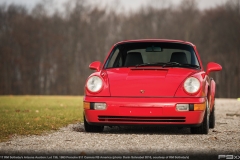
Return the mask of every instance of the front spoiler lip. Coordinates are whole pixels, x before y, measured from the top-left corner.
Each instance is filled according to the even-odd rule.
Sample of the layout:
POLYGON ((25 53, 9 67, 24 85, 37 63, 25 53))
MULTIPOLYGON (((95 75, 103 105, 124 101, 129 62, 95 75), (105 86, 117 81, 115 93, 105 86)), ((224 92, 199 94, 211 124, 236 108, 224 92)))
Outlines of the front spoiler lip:
POLYGON ((129 124, 113 123, 106 123, 96 122, 98 123, 91 122, 87 122, 91 125, 104 126, 146 126, 144 127, 148 126, 152 126, 165 127, 171 126, 172 127, 197 127, 201 125, 201 123, 199 124, 145 124, 143 123, 129 124))

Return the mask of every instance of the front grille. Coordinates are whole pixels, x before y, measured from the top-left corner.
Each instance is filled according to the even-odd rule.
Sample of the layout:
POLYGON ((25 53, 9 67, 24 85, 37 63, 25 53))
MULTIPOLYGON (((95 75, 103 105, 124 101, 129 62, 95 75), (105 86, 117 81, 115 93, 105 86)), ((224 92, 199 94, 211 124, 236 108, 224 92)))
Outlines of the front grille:
POLYGON ((104 121, 115 122, 185 122, 186 120, 186 118, 184 117, 147 117, 131 116, 98 116, 98 120, 102 122, 104 121))

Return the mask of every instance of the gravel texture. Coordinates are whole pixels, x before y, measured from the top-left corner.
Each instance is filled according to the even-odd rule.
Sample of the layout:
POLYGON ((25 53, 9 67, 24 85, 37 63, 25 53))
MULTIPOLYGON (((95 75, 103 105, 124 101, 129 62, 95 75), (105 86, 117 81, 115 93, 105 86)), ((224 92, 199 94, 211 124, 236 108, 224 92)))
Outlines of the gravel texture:
POLYGON ((0 143, 0 155, 19 155, 21 154, 30 155, 34 154, 45 155, 57 154, 80 155, 157 155, 175 153, 182 155, 197 154, 201 153, 206 154, 229 154, 240 155, 240 101, 233 99, 216 99, 216 127, 210 130, 209 135, 193 135, 190 133, 190 129, 184 128, 181 129, 172 127, 115 127, 111 128, 106 126, 103 133, 85 133, 82 123, 76 124, 72 124, 55 132, 47 133, 43 135, 19 136, 13 137, 9 142, 0 143))

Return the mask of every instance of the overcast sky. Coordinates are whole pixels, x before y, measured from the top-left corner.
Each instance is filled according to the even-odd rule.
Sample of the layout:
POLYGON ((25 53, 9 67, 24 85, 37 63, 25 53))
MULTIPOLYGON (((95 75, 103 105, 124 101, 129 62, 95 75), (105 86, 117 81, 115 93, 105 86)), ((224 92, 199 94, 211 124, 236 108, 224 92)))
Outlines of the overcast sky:
MULTIPOLYGON (((124 10, 125 11, 133 10, 134 11, 144 5, 144 6, 151 2, 161 3, 162 2, 166 2, 161 4, 167 5, 171 4, 171 3, 175 5, 179 4, 182 1, 180 0, 137 0, 87 0, 89 1, 94 5, 99 5, 111 7, 115 5, 117 2, 118 6, 120 4, 124 10)), ((13 3, 16 4, 20 4, 25 6, 30 9, 31 9, 38 3, 42 1, 48 2, 48 0, 0 0, 0 4, 2 4, 4 3, 8 5, 13 3)), ((219 5, 226 2, 228 0, 197 0, 198 4, 200 9, 205 9, 209 8, 214 7, 217 5, 219 5)), ((59 7, 65 2, 69 0, 52 0, 54 5, 59 7)))

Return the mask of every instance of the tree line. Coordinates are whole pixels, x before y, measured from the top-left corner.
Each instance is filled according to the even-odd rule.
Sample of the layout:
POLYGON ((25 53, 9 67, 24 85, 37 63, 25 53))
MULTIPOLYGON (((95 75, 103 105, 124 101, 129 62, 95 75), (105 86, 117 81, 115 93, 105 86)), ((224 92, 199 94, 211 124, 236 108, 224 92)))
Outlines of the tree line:
MULTIPOLYGON (((158 8, 153 6, 144 7, 135 12, 129 12, 124 14, 115 12, 106 8, 101 8, 87 5, 87 1, 80 0, 66 2, 64 14, 56 10, 52 11, 52 15, 48 13, 46 5, 42 4, 38 4, 30 12, 26 7, 18 5, 0 5, 0 94, 5 95, 13 94, 14 95, 27 94, 40 95, 83 95, 86 78, 93 72, 87 66, 93 61, 98 60, 103 61, 112 45, 119 41, 130 39, 161 38, 162 39, 180 39, 194 43, 197 47, 205 68, 208 62, 213 61, 222 65, 223 69, 221 72, 211 73, 217 84, 217 97, 235 98, 240 96, 240 67, 239 63, 240 57, 240 5, 238 0, 230 0, 224 4, 209 9, 199 10, 197 1, 188 0, 184 0, 177 6, 171 6, 158 8)), ((152 0, 153 3, 162 3, 161 2, 152 0)))

